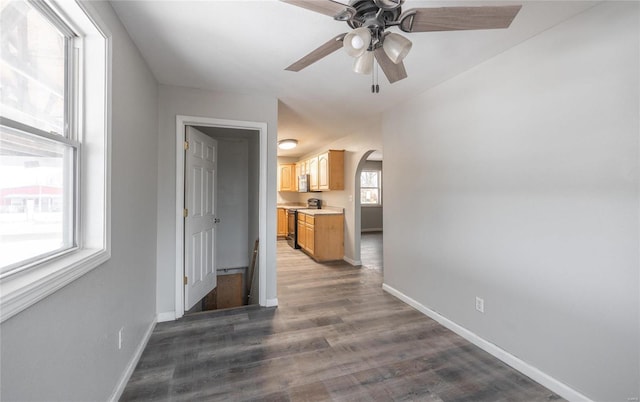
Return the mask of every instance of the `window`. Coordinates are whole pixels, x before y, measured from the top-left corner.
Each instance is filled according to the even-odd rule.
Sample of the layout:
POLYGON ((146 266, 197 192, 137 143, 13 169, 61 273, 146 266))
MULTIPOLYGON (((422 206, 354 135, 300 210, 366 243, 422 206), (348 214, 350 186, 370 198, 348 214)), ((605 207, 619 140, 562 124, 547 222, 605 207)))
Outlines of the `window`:
POLYGON ((0 322, 5 320, 109 259, 109 165, 110 55, 109 36, 90 2, 74 2, 47 0, 0 0, 0 167, 0 322))
POLYGON ((75 34, 43 4, 24 1, 2 1, 0 72, 2 87, 0 94, 0 202, 0 221, 2 225, 0 244, 0 274, 22 269, 43 259, 75 248, 77 235, 75 215, 77 187, 75 172, 79 156, 79 145, 73 136, 71 101, 74 85, 70 72, 74 70, 70 49, 75 34))
POLYGON ((364 170, 361 172, 360 185, 360 193, 361 205, 381 205, 381 171, 377 170, 364 170))

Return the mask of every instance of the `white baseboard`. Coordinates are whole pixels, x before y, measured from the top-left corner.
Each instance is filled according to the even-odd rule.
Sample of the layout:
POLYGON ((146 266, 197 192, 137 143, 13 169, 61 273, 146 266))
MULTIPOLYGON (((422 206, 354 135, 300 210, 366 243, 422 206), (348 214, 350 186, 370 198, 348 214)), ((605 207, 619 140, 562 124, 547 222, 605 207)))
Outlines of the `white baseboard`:
POLYGON ((267 298, 265 307, 271 307, 278 306, 278 299, 276 298, 272 298, 274 299, 268 299, 267 298))
POLYGON ((441 324, 505 363, 527 376, 569 401, 584 401, 591 402, 589 398, 556 379, 492 343, 452 321, 388 285, 383 283, 382 287, 385 291, 441 324))
POLYGON ((158 313, 156 321, 159 323, 161 322, 174 321, 176 320, 176 315, 174 311, 169 311, 171 312, 166 312, 158 313))
POLYGON ((150 324, 127 366, 115 388, 111 396, 108 400, 112 402, 115 402, 119 400, 129 380, 135 369, 156 325, 156 320, 154 319, 150 324))
POLYGON ((362 264, 363 263, 359 260, 355 260, 345 256, 343 258, 344 262, 345 261, 351 265, 354 266, 361 266, 362 264))

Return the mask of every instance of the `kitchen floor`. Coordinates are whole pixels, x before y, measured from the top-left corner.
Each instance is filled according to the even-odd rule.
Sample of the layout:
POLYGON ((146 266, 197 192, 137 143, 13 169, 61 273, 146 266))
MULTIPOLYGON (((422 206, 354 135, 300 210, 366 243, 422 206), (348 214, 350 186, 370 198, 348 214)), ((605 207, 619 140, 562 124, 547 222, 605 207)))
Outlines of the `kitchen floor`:
POLYGON ((382 274, 377 270, 351 266, 343 262, 324 264, 316 263, 304 254, 289 247, 285 241, 278 241, 278 308, 247 307, 239 309, 195 314, 177 321, 158 324, 122 396, 121 401, 231 401, 537 401, 560 400, 558 396, 382 290, 382 274))
POLYGON ((383 272, 383 236, 382 232, 366 232, 361 234, 361 260, 363 267, 383 272))

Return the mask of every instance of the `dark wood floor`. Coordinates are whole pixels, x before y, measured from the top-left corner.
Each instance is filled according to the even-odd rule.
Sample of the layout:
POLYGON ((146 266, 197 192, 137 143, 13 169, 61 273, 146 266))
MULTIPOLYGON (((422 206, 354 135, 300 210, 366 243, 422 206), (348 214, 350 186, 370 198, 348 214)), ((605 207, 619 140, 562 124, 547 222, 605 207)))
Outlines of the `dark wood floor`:
POLYGON ((316 264, 302 253, 289 248, 285 241, 278 241, 278 308, 251 308, 195 314, 177 321, 158 324, 120 400, 126 401, 159 400, 184 401, 326 401, 534 401, 559 400, 558 396, 502 363, 420 313, 381 290, 382 277, 379 270, 353 267, 344 263, 316 264))
POLYGON ((383 255, 382 248, 383 250, 382 238, 383 240, 382 232, 367 232, 361 234, 361 258, 362 266, 369 269, 373 269, 383 273, 383 255))

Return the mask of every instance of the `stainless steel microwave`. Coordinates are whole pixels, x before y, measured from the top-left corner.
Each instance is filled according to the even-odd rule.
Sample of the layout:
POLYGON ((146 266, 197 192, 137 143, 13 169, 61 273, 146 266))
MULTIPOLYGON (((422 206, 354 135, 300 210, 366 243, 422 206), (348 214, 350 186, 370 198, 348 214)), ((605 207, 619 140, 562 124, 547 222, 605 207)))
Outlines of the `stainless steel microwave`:
POLYGON ((309 176, 308 174, 298 175, 298 192, 309 192, 309 176))

